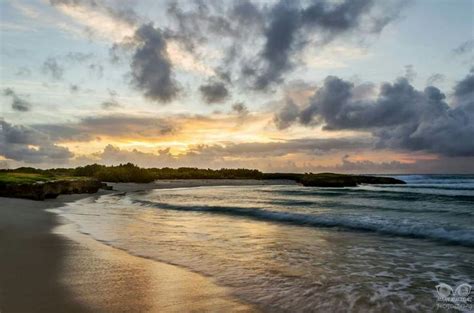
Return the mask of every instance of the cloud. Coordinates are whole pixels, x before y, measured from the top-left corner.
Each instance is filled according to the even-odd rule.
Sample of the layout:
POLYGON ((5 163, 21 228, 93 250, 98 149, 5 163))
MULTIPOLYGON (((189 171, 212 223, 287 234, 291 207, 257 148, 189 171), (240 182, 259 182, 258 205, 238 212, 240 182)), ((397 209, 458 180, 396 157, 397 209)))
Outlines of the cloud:
POLYGON ((269 142, 263 143, 259 142, 241 143, 229 143, 225 145, 199 145, 192 149, 190 153, 196 153, 202 155, 215 155, 233 157, 259 157, 284 156, 297 153, 304 153, 312 155, 320 155, 324 153, 336 151, 342 151, 354 149, 368 148, 373 146, 373 139, 366 137, 353 137, 351 138, 337 138, 321 139, 307 138, 295 139, 277 142, 269 142))
POLYGON ((404 76, 407 80, 411 82, 416 78, 417 74, 415 70, 413 65, 406 65, 405 68, 405 76, 404 76))
POLYGON ((107 116, 87 117, 82 119, 77 122, 60 124, 36 124, 31 126, 31 128, 46 134, 51 138, 57 141, 63 142, 68 141, 89 141, 99 136, 139 138, 157 138, 176 131, 176 127, 173 122, 166 119, 147 117, 136 117, 124 115, 105 115, 107 116))
POLYGON ((396 174, 431 173, 435 174, 456 173, 464 174, 474 172, 474 158, 470 157, 454 157, 423 160, 418 160, 414 162, 401 162, 396 160, 381 162, 375 162, 367 159, 359 160, 351 160, 351 155, 345 154, 347 155, 342 156, 340 163, 328 166, 315 166, 310 171, 329 172, 359 173, 366 174, 396 174))
MULTIPOLYGON (((457 82, 457 83, 454 88, 454 95, 459 99, 465 98, 467 96, 474 96, 474 67, 470 69, 470 74, 463 79, 457 82)), ((473 100, 474 101, 472 97, 470 99, 472 104, 473 100)))
POLYGON ((94 55, 93 53, 75 52, 68 52, 64 57, 65 59, 69 61, 78 63, 82 63, 94 57, 94 55))
POLYGON ((344 39, 346 35, 367 36, 380 33, 386 25, 398 17, 401 8, 406 1, 378 2, 370 0, 315 1, 293 1, 282 0, 272 3, 264 3, 245 1, 231 2, 231 6, 218 2, 198 2, 194 5, 181 7, 177 2, 172 2, 168 7, 167 13, 175 22, 168 31, 170 37, 180 41, 186 49, 199 57, 199 47, 207 43, 213 44, 217 37, 225 54, 220 65, 215 68, 215 73, 227 73, 227 77, 237 77, 239 81, 258 90, 264 90, 285 80, 285 75, 297 66, 298 58, 308 45, 319 51, 336 39, 344 39))
POLYGON ((303 52, 301 59, 305 66, 317 69, 324 69, 347 68, 350 61, 361 59, 370 55, 370 54, 366 47, 359 47, 344 41, 339 41, 333 44, 322 47, 318 46, 315 47, 311 46, 307 48, 303 52))
POLYGON ((396 0, 389 3, 369 0, 312 1, 294 1, 280 0, 273 3, 264 3, 245 1, 223 3, 219 2, 170 2, 166 12, 171 21, 168 27, 158 28, 147 22, 148 18, 138 16, 133 9, 133 4, 91 0, 50 0, 51 4, 80 23, 87 26, 93 35, 98 34, 114 42, 110 51, 115 61, 123 48, 133 48, 131 67, 132 84, 148 98, 154 101, 167 102, 176 98, 180 89, 174 77, 174 67, 207 76, 216 75, 228 83, 236 79, 241 87, 265 90, 284 81, 287 74, 301 63, 304 52, 307 46, 319 51, 335 40, 345 41, 349 38, 361 39, 381 32, 387 24, 396 19, 405 0, 396 0), (158 73, 153 76, 149 72, 158 73))
MULTIPOLYGON (((110 52, 112 62, 116 63, 120 61, 123 48, 122 43, 132 37, 140 26, 148 23, 149 19, 143 16, 140 16, 134 11, 135 1, 119 1, 73 0, 51 0, 50 3, 64 14, 70 17, 79 24, 85 26, 85 30, 82 31, 82 35, 91 38, 95 38, 107 40, 113 42, 110 52)), ((176 34, 171 35, 169 30, 163 29, 163 34, 168 38, 166 47, 167 53, 172 63, 176 66, 184 70, 201 74, 210 75, 214 74, 213 70, 202 61, 202 57, 198 58, 181 47, 176 41, 179 36, 176 34)))
POLYGON ((249 1, 240 1, 233 3, 230 7, 225 7, 225 4, 217 2, 209 2, 200 1, 192 2, 182 7, 178 1, 171 1, 168 5, 166 13, 172 20, 175 24, 170 30, 169 35, 183 44, 187 49, 192 50, 196 49, 199 43, 205 42, 210 35, 216 35, 222 38, 240 38, 245 35, 248 29, 256 24, 261 24, 263 18, 259 8, 249 1))
POLYGON ((135 26, 138 22, 140 18, 129 4, 133 2, 126 2, 128 1, 115 2, 91 0, 50 0, 50 4, 86 27, 85 32, 92 37, 100 37, 108 39, 112 38, 115 41, 120 41, 124 38, 133 34, 135 26))
POLYGON ((3 88, 3 95, 11 98, 12 102, 11 106, 13 110, 20 112, 26 112, 31 110, 31 104, 26 100, 17 95, 15 91, 13 89, 9 88, 5 88, 4 90, 3 88))
POLYGON ((283 74, 290 70, 294 67, 293 56, 301 52, 314 36, 319 36, 318 42, 313 42, 316 46, 323 47, 337 38, 349 32, 356 32, 369 34, 381 32, 386 25, 398 16, 398 10, 389 10, 377 11, 388 13, 383 15, 377 15, 373 9, 376 7, 375 2, 368 0, 349 0, 336 2, 324 1, 311 1, 308 6, 304 7, 298 2, 293 2, 282 0, 273 6, 267 16, 268 22, 263 34, 265 42, 262 50, 259 55, 261 61, 257 65, 258 70, 244 71, 245 75, 253 76, 255 89, 267 89, 271 84, 283 82, 283 74))
POLYGON ((444 82, 446 78, 445 75, 438 73, 436 73, 428 77, 427 82, 426 80, 427 85, 435 85, 433 84, 444 82))
POLYGON ((240 122, 241 122, 247 118, 249 114, 249 111, 246 105, 242 102, 237 102, 239 103, 234 103, 231 108, 233 112, 235 112, 238 116, 240 122))
POLYGON ((63 78, 64 70, 63 66, 61 66, 58 62, 56 58, 52 57, 48 57, 44 62, 42 66, 42 73, 46 75, 50 75, 53 79, 57 80, 61 80, 63 78))
POLYGON ((474 85, 474 70, 458 83, 454 89, 454 105, 448 105, 445 95, 436 87, 430 86, 421 91, 415 89, 406 78, 400 78, 393 83, 385 83, 380 86, 379 94, 375 97, 369 96, 360 98, 356 97, 360 87, 334 76, 328 76, 325 80, 323 86, 316 91, 308 105, 301 107, 289 103, 275 114, 276 127, 284 128, 294 123, 310 126, 323 124, 325 130, 355 130, 371 132, 373 136, 377 138, 379 148, 399 149, 413 151, 424 151, 447 156, 474 156, 474 99, 473 95, 474 85))
POLYGON ((285 129, 289 127, 292 123, 296 121, 300 113, 300 109, 291 99, 287 99, 285 105, 276 113, 274 117, 274 121, 278 129, 285 129))
POLYGON ((412 163, 403 163, 399 161, 377 162, 366 160, 350 161, 350 155, 346 155, 341 158, 341 163, 330 168, 331 170, 335 170, 339 172, 348 172, 371 173, 378 173, 383 172, 394 173, 403 172, 412 169, 413 165, 412 163))
POLYGON ((358 137, 360 138, 319 139, 304 138, 278 142, 263 143, 259 142, 239 143, 231 143, 193 146, 185 153, 178 155, 171 154, 169 148, 158 150, 154 153, 135 150, 127 150, 111 145, 107 145, 104 150, 86 159, 85 163, 99 162, 105 164, 116 164, 126 162, 132 162, 144 167, 177 167, 184 166, 212 168, 231 167, 266 168, 269 161, 274 164, 278 163, 282 167, 288 165, 285 157, 296 154, 304 154, 310 156, 320 156, 332 152, 351 150, 367 147, 372 144, 369 138, 358 137))
POLYGON ((208 84, 202 85, 201 85, 199 89, 204 100, 206 102, 209 104, 220 103, 224 101, 228 98, 229 94, 229 92, 225 84, 221 82, 209 82, 208 84))
POLYGON ((101 78, 103 77, 104 69, 103 65, 97 64, 92 63, 88 65, 88 68, 91 74, 95 76, 100 79, 101 78))
POLYGON ((143 92, 145 97, 151 100, 163 102, 168 102, 174 99, 178 95, 179 89, 178 85, 173 76, 173 67, 166 49, 167 42, 161 30, 154 27, 151 23, 140 26, 135 33, 133 39, 134 50, 130 66, 131 66, 132 85, 139 90, 143 92))
POLYGON ((29 77, 31 76, 31 72, 30 68, 26 67, 20 67, 19 69, 18 67, 18 71, 14 74, 17 76, 22 77, 29 77))
POLYGON ((69 88, 70 93, 77 93, 80 89, 81 88, 77 85, 75 84, 71 84, 70 83, 69 88))
POLYGON ((471 52, 474 51, 474 40, 467 40, 454 49, 453 48, 453 53, 457 55, 463 55, 471 52))
POLYGON ((0 119, 0 155, 8 159, 30 163, 40 163, 49 162, 52 164, 67 162, 73 155, 67 148, 61 147, 54 144, 47 135, 31 128, 19 125, 12 125, 0 119))
POLYGON ((116 99, 112 98, 111 99, 104 101, 101 103, 101 107, 106 110, 113 109, 121 106, 116 99))

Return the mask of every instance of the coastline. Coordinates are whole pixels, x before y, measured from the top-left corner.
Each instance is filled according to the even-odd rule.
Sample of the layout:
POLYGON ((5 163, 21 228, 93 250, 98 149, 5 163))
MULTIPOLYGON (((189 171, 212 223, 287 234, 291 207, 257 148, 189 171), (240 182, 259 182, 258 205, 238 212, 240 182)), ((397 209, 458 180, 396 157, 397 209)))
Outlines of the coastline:
MULTIPOLYGON (((144 184, 113 184, 115 191, 101 191, 96 194, 61 195, 56 199, 41 201, 7 198, 1 198, 0 221, 0 312, 138 312, 188 312, 195 311, 258 312, 256 308, 243 303, 229 295, 228 290, 213 283, 210 279, 179 267, 130 255, 125 252, 108 246, 78 232, 74 225, 49 210, 63 206, 69 202, 110 193, 152 189, 226 185, 231 183, 224 180, 183 180, 144 184)), ((233 181, 232 184, 268 184, 268 182, 250 181, 233 181)))

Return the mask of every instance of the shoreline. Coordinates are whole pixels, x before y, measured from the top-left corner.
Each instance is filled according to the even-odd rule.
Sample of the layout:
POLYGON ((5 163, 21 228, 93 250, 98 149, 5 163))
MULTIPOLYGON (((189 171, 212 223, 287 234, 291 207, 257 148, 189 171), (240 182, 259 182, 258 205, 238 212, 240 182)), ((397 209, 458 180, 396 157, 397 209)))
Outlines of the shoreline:
MULTIPOLYGON (((115 191, 100 191, 95 194, 62 195, 55 199, 39 201, 11 198, 1 198, 0 219, 0 306, 0 312, 130 312, 186 312, 195 311, 258 312, 256 308, 233 297, 227 289, 216 285, 207 277, 174 265, 134 256, 99 242, 77 230, 76 225, 50 210, 61 207, 67 203, 90 197, 95 197, 116 192, 124 192, 153 189, 227 185, 225 181, 186 180, 144 184, 113 184, 115 191)), ((256 181, 241 181, 241 185, 263 184, 256 181)), ((237 180, 231 184, 240 184, 237 180)))

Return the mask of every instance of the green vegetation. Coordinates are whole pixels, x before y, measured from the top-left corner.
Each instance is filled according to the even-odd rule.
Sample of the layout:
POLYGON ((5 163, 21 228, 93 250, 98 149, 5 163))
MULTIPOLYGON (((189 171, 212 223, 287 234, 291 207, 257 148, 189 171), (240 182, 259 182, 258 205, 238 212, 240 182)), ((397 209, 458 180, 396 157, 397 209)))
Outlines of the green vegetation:
POLYGON ((124 182, 147 183, 156 180, 175 179, 271 179, 269 180, 282 179, 293 180, 307 186, 335 187, 348 186, 354 186, 365 183, 370 184, 397 184, 405 182, 392 178, 371 176, 348 175, 328 173, 315 174, 311 173, 300 174, 296 173, 263 173, 257 170, 251 169, 220 169, 218 170, 183 167, 179 168, 141 168, 131 163, 109 166, 95 164, 74 168, 61 168, 44 170, 27 167, 20 168, 13 170, 0 170, 0 182, 4 180, 8 180, 12 182, 30 179, 31 182, 52 179, 83 177, 95 178, 100 181, 107 182, 124 182))
POLYGON ((15 174, 43 175, 45 177, 90 177, 95 178, 101 181, 112 182, 124 182, 147 183, 159 179, 266 179, 265 174, 257 170, 243 169, 222 169, 218 170, 191 168, 184 167, 175 169, 171 168, 142 168, 130 163, 114 166, 107 166, 95 164, 74 168, 67 168, 43 170, 27 167, 20 168, 13 170, 1 170, 0 175, 4 173, 15 174))
POLYGON ((0 172, 0 183, 9 184, 15 184, 32 183, 51 180, 53 176, 42 174, 29 173, 13 172, 0 172))
POLYGON ((46 182, 58 180, 84 180, 90 178, 84 177, 79 177, 67 175, 58 175, 51 173, 47 171, 36 173, 23 172, 20 170, 9 171, 1 170, 0 173, 0 185, 11 184, 28 184, 40 182, 46 182))

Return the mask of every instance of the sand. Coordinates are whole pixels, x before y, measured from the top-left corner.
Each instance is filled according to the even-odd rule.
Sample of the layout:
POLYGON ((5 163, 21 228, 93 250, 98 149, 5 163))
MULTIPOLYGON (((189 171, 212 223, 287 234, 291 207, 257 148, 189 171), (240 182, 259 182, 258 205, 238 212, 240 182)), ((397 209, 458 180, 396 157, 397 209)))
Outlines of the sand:
MULTIPOLYGON (((255 308, 232 297, 227 289, 214 284, 211 279, 179 267, 138 257, 108 246, 78 232, 75 225, 66 220, 60 218, 49 210, 91 195, 67 195, 50 200, 38 201, 4 198, 0 198, 0 313, 23 312, 175 312, 257 312, 255 308)), ((209 185, 226 185, 225 181, 199 180, 188 180, 143 184, 113 184, 115 191, 103 191, 93 196, 113 192, 124 192, 157 188, 170 188, 209 185)), ((260 181, 244 181, 240 184, 268 184, 260 181)), ((227 184, 239 184, 239 181, 231 181, 227 184)))

